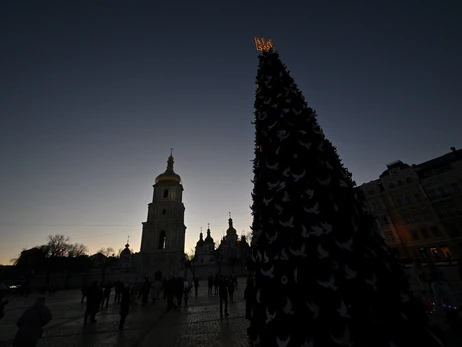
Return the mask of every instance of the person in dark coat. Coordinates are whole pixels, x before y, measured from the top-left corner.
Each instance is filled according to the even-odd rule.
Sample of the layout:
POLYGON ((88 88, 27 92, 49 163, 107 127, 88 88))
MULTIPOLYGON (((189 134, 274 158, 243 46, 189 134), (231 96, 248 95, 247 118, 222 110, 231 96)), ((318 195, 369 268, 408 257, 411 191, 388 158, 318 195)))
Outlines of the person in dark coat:
POLYGON ((176 309, 178 307, 174 304, 173 300, 175 296, 176 290, 176 280, 173 276, 173 274, 171 274, 169 279, 167 283, 166 284, 167 307, 168 311, 172 310, 170 309, 172 308, 176 309))
POLYGON ((221 277, 218 284, 220 303, 220 317, 223 318, 223 305, 224 303, 225 312, 225 316, 229 316, 228 309, 228 282, 226 278, 222 277, 221 277))
POLYGON ((114 304, 119 304, 121 300, 121 298, 122 290, 124 289, 124 285, 120 280, 116 282, 115 287, 115 293, 114 304))
POLYGON ((246 302, 246 319, 251 320, 253 315, 254 303, 255 298, 256 294, 253 278, 249 277, 247 281, 246 287, 244 293, 244 298, 246 302))
POLYGON ((88 291, 88 289, 89 289, 87 285, 85 285, 81 288, 81 292, 82 296, 81 299, 81 303, 83 303, 87 295, 88 291))
POLYGON ((103 308, 105 301, 106 303, 106 308, 108 308, 109 298, 112 290, 112 286, 111 283, 108 283, 104 286, 103 297, 101 304, 101 308, 103 308))
POLYGON ((219 287, 220 279, 221 277, 217 274, 214 280, 214 285, 215 293, 213 294, 218 295, 219 293, 219 287))
POLYGON ((208 296, 213 295, 213 291, 214 279, 212 275, 210 275, 208 279, 208 296))
POLYGON ((0 321, 4 316, 4 310, 9 301, 7 300, 3 300, 1 297, 0 299, 0 321))
POLYGON ((84 324, 87 324, 88 318, 89 315, 90 317, 90 323, 95 323, 96 321, 95 317, 99 310, 100 303, 103 295, 100 287, 99 287, 97 282, 96 281, 92 283, 92 284, 88 291, 87 295, 86 308, 84 319, 84 324))
POLYGON ((121 316, 119 324, 119 330, 123 330, 124 325, 127 317, 129 313, 130 299, 130 287, 128 283, 126 283, 122 290, 120 304, 120 316, 121 316))
POLYGON ((179 277, 176 282, 176 293, 175 293, 177 298, 178 306, 181 306, 184 293, 184 288, 185 290, 183 279, 180 277, 179 277))
POLYGON ((18 331, 13 342, 13 347, 35 347, 42 335, 43 327, 51 321, 52 317, 50 310, 45 305, 45 297, 39 297, 33 306, 27 309, 22 315, 17 322, 18 331))
POLYGON ((230 276, 227 280, 228 284, 228 288, 229 300, 232 301, 234 300, 233 296, 234 292, 234 282, 232 277, 230 276))
POLYGON ((141 288, 142 300, 142 306, 146 306, 148 302, 149 294, 151 290, 151 283, 147 277, 146 277, 144 282, 141 288))
POLYGON ((195 297, 199 296, 198 295, 199 280, 198 279, 194 279, 194 285, 195 293, 195 297))

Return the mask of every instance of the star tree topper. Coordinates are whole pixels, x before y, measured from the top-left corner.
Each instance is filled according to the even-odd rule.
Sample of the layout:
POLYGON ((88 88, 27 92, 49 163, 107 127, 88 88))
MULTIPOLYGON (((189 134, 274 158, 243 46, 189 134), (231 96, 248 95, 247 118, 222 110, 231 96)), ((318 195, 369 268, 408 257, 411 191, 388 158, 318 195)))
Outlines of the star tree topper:
POLYGON ((267 52, 274 50, 274 46, 271 39, 265 40, 265 38, 259 38, 255 37, 255 42, 256 48, 258 51, 262 51, 267 52))

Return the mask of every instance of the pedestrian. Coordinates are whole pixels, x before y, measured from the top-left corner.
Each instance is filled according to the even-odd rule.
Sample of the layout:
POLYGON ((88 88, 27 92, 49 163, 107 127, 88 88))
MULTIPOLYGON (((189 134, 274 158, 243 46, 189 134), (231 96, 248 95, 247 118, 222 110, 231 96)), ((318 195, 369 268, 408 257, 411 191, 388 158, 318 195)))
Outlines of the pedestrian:
POLYGON ((118 280, 115 285, 114 290, 115 288, 115 293, 114 304, 119 304, 121 300, 121 297, 122 291, 124 288, 124 283, 119 280, 118 280))
POLYGON ((104 304, 105 302, 106 304, 106 308, 108 308, 108 306, 110 295, 112 290, 112 286, 110 282, 104 286, 103 298, 101 304, 101 308, 103 308, 104 304))
POLYGON ((212 275, 210 275, 208 279, 208 294, 209 296, 213 295, 213 289, 214 279, 212 275))
POLYGON ((155 280, 152 287, 151 292, 151 301, 153 305, 155 305, 157 299, 158 301, 160 294, 162 290, 162 285, 160 281, 156 280, 155 280))
POLYGON ((229 299, 232 303, 233 300, 234 288, 234 281, 232 277, 230 276, 227 280, 228 285, 228 289, 229 299))
POLYGON ((124 287, 122 289, 120 305, 120 314, 119 331, 123 330, 126 319, 129 313, 130 299, 131 294, 130 291, 130 286, 127 282, 124 287))
POLYGON ((165 278, 164 277, 162 284, 163 295, 163 299, 166 299, 167 297, 167 290, 168 280, 165 278))
POLYGON ((253 315, 254 303, 256 294, 253 277, 249 276, 244 293, 244 298, 246 302, 246 319, 251 320, 253 315))
POLYGON ((178 306, 181 306, 182 302, 182 299, 184 294, 185 286, 182 278, 178 278, 176 282, 176 296, 177 298, 178 306))
POLYGON ((198 296, 199 280, 196 277, 194 280, 195 298, 196 297, 198 296))
POLYGON ((220 306, 220 317, 223 318, 223 305, 224 303, 225 315, 227 317, 229 316, 228 309, 228 281, 222 276, 219 280, 218 286, 219 290, 220 306))
POLYGON ((84 323, 86 326, 88 319, 89 315, 90 317, 90 323, 96 323, 95 315, 99 312, 99 309, 100 303, 103 295, 100 287, 99 287, 97 282, 96 281, 92 283, 92 284, 88 291, 86 305, 86 309, 84 319, 84 323))
POLYGON ((17 332, 13 343, 13 347, 33 347, 37 345, 38 341, 42 336, 44 326, 50 322, 52 318, 51 312, 45 304, 45 297, 39 297, 36 301, 34 305, 27 309, 21 316, 17 322, 18 331, 17 332))
POLYGON ((147 277, 146 277, 144 282, 141 288, 142 302, 142 307, 146 306, 147 302, 148 302, 149 294, 151 290, 151 283, 147 277))
POLYGON ((170 274, 170 277, 165 287, 165 291, 167 299, 167 310, 170 311, 173 307, 176 311, 177 306, 174 304, 173 300, 175 296, 176 286, 176 280, 173 276, 173 274, 170 274))
POLYGON ((184 282, 184 297, 185 307, 187 307, 188 306, 189 294, 192 288, 192 287, 188 282, 184 282))
POLYGON ((218 295, 219 293, 219 289, 220 277, 221 279, 220 275, 217 274, 214 280, 214 285, 215 293, 213 294, 218 295))
POLYGON ((0 321, 4 316, 4 310, 9 301, 8 300, 4 300, 0 298, 0 321))
POLYGON ((85 298, 87 297, 88 289, 89 289, 87 285, 84 285, 81 289, 81 296, 82 294, 81 300, 81 304, 83 303, 85 298))

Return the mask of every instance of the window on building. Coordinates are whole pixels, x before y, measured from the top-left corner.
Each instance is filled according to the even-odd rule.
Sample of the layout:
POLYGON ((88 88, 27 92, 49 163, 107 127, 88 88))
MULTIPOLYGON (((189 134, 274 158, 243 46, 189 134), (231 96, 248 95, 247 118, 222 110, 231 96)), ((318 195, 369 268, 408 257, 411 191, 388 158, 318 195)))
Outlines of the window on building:
POLYGON ((418 240, 420 238, 418 232, 414 230, 411 230, 410 232, 414 240, 418 240))
POLYGON ((202 265, 204 261, 203 262, 203 258, 202 259, 201 257, 200 262, 202 265))
POLYGON ((159 236, 159 240, 158 249, 165 249, 166 247, 166 235, 164 230, 162 230, 159 236))
POLYGON ((392 253, 395 257, 399 257, 400 255, 399 251, 398 249, 393 247, 392 249, 391 247, 391 251, 392 253))
POLYGON ((422 260, 427 261, 428 261, 428 255, 426 249, 422 248, 420 250, 419 248, 419 253, 422 260))
POLYGON ((412 178, 410 177, 406 177, 406 181, 407 183, 411 183, 412 182, 412 178))
POLYGON ((459 215, 460 214, 458 209, 455 205, 451 205, 447 207, 447 212, 449 216, 454 217, 459 215))
POLYGON ((414 199, 418 202, 422 201, 422 199, 420 193, 415 193, 414 195, 414 199))
POLYGON ((414 220, 417 221, 421 221, 422 219, 422 217, 420 213, 419 212, 415 212, 417 213, 414 213, 414 220))
POLYGON ((429 234, 427 229, 426 228, 422 228, 421 231, 421 235, 422 233, 423 238, 429 238, 429 234))
POLYGON ((395 189, 395 184, 392 182, 389 183, 389 188, 393 189, 394 187, 395 189))
POLYGON ((168 189, 165 189, 163 193, 163 197, 166 198, 168 197, 168 193, 169 195, 168 189))
POLYGON ((400 178, 397 182, 398 186, 403 186, 404 184, 404 183, 400 178))
POLYGON ((445 187, 443 186, 438 186, 437 189, 437 191, 440 197, 443 198, 447 197, 448 195, 448 194, 445 187))
POLYGON ((406 205, 407 204, 411 204, 412 202, 412 200, 410 196, 406 195, 405 198, 406 205))
POLYGON ((210 262, 214 262, 214 258, 212 256, 210 259, 210 262))
POLYGON ((461 188, 458 182, 452 182, 451 185, 452 190, 456 193, 460 192, 461 190, 461 188))
POLYGON ((438 251, 437 248, 433 247, 429 249, 431 250, 430 251, 433 256, 435 260, 441 260, 441 256, 440 256, 438 251))
POLYGON ((440 230, 437 226, 432 226, 431 229, 432 234, 437 237, 442 236, 442 234, 440 230))
POLYGON ((438 196, 435 190, 433 189, 428 189, 428 191, 427 192, 430 199, 431 200, 435 200, 439 197, 438 196))
POLYGON ((429 220, 432 219, 432 215, 431 212, 427 211, 429 210, 425 210, 424 209, 423 214, 425 220, 429 220))
POLYGON ((375 194, 375 190, 373 189, 371 189, 368 191, 369 195, 374 195, 375 194))
POLYGON ((402 206, 402 198, 396 198, 396 204, 398 207, 402 206))
POLYGON ((452 258, 452 254, 448 247, 445 245, 441 245, 440 247, 441 251, 446 259, 447 260, 451 260, 452 258))
POLYGON ((403 214, 403 216, 404 220, 408 223, 411 223, 411 219, 409 214, 405 213, 407 214, 403 214))
POLYGON ((167 211, 165 210, 167 209, 163 209, 162 212, 163 215, 165 215, 167 211))
POLYGON ((384 233, 385 235, 385 239, 389 241, 395 240, 395 238, 393 232, 388 232, 390 231, 384 233))

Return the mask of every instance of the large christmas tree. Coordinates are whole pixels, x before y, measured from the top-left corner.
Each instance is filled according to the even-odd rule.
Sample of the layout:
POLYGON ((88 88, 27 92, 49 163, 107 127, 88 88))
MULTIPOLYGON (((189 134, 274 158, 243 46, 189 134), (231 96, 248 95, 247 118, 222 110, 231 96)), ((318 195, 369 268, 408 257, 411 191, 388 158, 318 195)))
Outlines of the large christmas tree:
POLYGON ((254 123, 256 128, 254 171, 252 259, 256 285, 256 307, 249 331, 252 346, 307 347, 354 346, 385 347, 438 346, 425 326, 425 316, 413 303, 404 273, 387 248, 370 214, 365 209, 364 198, 340 160, 333 145, 326 138, 317 121, 315 111, 310 108, 276 52, 271 49, 259 55, 254 123))

